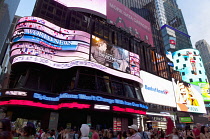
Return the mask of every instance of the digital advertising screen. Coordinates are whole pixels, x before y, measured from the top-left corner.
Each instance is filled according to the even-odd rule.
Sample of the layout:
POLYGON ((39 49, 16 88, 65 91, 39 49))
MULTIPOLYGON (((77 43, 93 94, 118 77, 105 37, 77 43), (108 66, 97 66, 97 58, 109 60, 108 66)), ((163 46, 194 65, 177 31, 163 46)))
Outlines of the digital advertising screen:
POLYGON ((75 30, 69 30, 61 31, 61 27, 60 30, 54 30, 44 25, 38 24, 39 23, 26 22, 22 22, 24 23, 20 23, 16 25, 16 30, 20 29, 24 29, 23 30, 27 28, 32 29, 38 30, 46 33, 56 38, 64 40, 80 40, 85 42, 90 43, 90 34, 86 32, 75 30), (62 32, 64 33, 61 33, 62 32))
POLYGON ((91 61, 94 62, 98 63, 111 68, 127 73, 129 73, 131 74, 139 77, 140 75, 140 68, 139 55, 130 52, 117 46, 111 45, 108 44, 108 42, 93 35, 92 36, 91 57, 91 61))
POLYGON ((153 46, 153 39, 152 34, 151 27, 150 23, 140 16, 122 4, 116 0, 107 0, 107 19, 108 23, 112 24, 128 32, 132 35, 144 41, 152 46, 153 46))
POLYGON ((79 9, 81 11, 95 14, 104 18, 106 17, 106 1, 108 0, 83 0, 79 2, 77 1, 79 0, 53 0, 65 6, 75 10, 79 9))
POLYGON ((172 82, 157 76, 147 72, 141 70, 140 73, 141 77, 143 81, 142 93, 143 95, 144 101, 150 103, 162 105, 173 107, 176 107, 176 105, 174 93, 173 86, 172 82))
POLYGON ((79 45, 88 45, 90 44, 85 42, 74 40, 64 40, 53 37, 43 32, 37 30, 31 29, 19 29, 14 32, 12 42, 25 41, 29 41, 40 44, 45 44, 51 46, 55 47, 55 49, 62 50, 76 50, 79 45))
POLYGON ((105 41, 101 39, 96 37, 93 34, 92 38, 91 55, 91 61, 98 63, 111 68, 122 71, 128 73, 130 73, 129 60, 129 51, 126 50, 116 46, 110 45, 105 41))
POLYGON ((178 111, 192 112, 197 113, 206 113, 206 111, 203 99, 200 92, 200 87, 195 85, 190 84, 186 82, 181 82, 174 80, 173 79, 174 92, 175 92, 177 108, 178 111))
POLYGON ((202 94, 204 102, 205 101, 210 101, 209 89, 209 85, 207 77, 203 63, 201 58, 200 53, 197 49, 183 49, 172 53, 173 57, 174 68, 175 70, 180 72, 182 76, 182 80, 189 83, 200 87, 200 94, 202 94))

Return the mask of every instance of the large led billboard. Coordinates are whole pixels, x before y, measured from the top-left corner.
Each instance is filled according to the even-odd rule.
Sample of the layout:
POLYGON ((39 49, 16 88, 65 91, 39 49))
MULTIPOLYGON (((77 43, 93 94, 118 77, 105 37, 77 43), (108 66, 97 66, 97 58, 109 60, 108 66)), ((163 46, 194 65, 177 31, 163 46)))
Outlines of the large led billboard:
POLYGON ((93 68, 100 70, 113 75, 117 75, 122 78, 130 79, 140 83, 142 83, 140 76, 139 69, 139 55, 129 52, 126 50, 116 46, 111 46, 106 43, 109 49, 105 50, 106 54, 104 55, 100 52, 100 57, 105 59, 107 63, 105 64, 101 63, 101 61, 89 61, 91 56, 95 57, 97 53, 97 47, 102 46, 100 49, 105 47, 99 42, 95 42, 96 46, 94 49, 94 45, 90 48, 90 34, 86 32, 75 30, 69 30, 61 28, 47 21, 40 18, 34 17, 24 17, 19 20, 12 38, 12 43, 11 47, 10 60, 12 64, 23 62, 32 62, 42 64, 53 68, 62 69, 66 69, 77 66, 81 66, 93 68))
POLYGON ((92 36, 91 55, 91 61, 98 63, 111 68, 127 73, 134 74, 132 75, 140 76, 140 70, 139 55, 130 52, 120 47, 108 44, 106 41, 93 35, 92 36))
POLYGON ((14 32, 12 42, 25 41, 27 41, 37 43, 42 43, 43 45, 50 46, 54 46, 56 49, 61 50, 76 50, 79 45, 86 45, 88 46, 89 44, 85 42, 76 40, 75 41, 73 37, 72 39, 74 40, 66 40, 59 39, 48 34, 44 32, 32 29, 19 29, 14 32))
POLYGON ((153 41, 151 27, 150 23, 134 12, 116 0, 107 0, 107 19, 108 23, 112 24, 128 32, 137 38, 138 38, 152 45, 153 47, 153 41))
POLYGON ((162 105, 173 107, 176 107, 176 105, 174 93, 173 86, 172 82, 162 78, 149 73, 141 70, 140 74, 143 81, 142 93, 143 95, 144 101, 150 103, 162 105))
POLYGON ((106 0, 84 0, 80 1, 76 0, 54 0, 67 7, 70 7, 72 9, 77 10, 77 9, 81 11, 91 13, 102 17, 105 18, 106 12, 106 0))
POLYGON ((80 11, 94 14, 103 18, 106 18, 108 23, 116 26, 124 30, 137 38, 142 40, 147 43, 153 46, 153 39, 152 34, 151 27, 150 23, 127 7, 116 0, 84 0, 81 2, 76 1, 78 0, 54 0, 61 4, 74 10, 76 10, 80 11))
POLYGON ((174 68, 177 72, 178 70, 182 76, 182 80, 189 83, 200 87, 201 91, 200 93, 202 94, 204 101, 210 101, 209 89, 209 85, 208 81, 203 64, 199 51, 195 49, 183 49, 172 53, 173 57, 174 68))
POLYGON ((181 82, 174 80, 173 79, 174 92, 175 92, 177 108, 178 111, 192 112, 197 113, 206 113, 205 105, 204 104, 203 99, 200 93, 200 87, 195 85, 190 84, 185 82, 181 82))

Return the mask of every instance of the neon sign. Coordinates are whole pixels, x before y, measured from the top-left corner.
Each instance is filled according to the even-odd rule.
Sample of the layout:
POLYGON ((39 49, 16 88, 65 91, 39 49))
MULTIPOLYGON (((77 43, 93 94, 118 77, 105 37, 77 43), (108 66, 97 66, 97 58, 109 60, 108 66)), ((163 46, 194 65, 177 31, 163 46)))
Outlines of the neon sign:
POLYGON ((27 92, 19 91, 7 91, 6 90, 5 95, 10 95, 23 96, 27 96, 27 92))
POLYGON ((132 108, 122 108, 117 106, 113 106, 113 111, 118 111, 123 112, 134 113, 142 115, 146 115, 146 112, 145 111, 137 110, 136 110, 132 108))
MULTIPOLYGON (((34 93, 33 98, 36 98, 40 100, 53 101, 59 101, 61 99, 73 99, 86 100, 99 102, 103 102, 111 104, 119 104, 123 105, 132 106, 145 109, 148 109, 148 105, 147 107, 146 105, 133 102, 128 102, 124 100, 116 99, 112 99, 106 98, 99 96, 95 96, 93 95, 89 96, 85 94, 71 94, 65 93, 58 95, 60 96, 54 97, 48 97, 48 96, 37 93, 34 93)), ((127 111, 129 111, 128 109, 127 111)))
POLYGON ((56 105, 52 105, 44 104, 39 102, 35 102, 26 100, 10 100, 8 101, 2 101, 0 102, 0 106, 5 105, 14 105, 29 106, 39 107, 43 108, 47 108, 57 110, 63 108, 76 108, 81 109, 90 108, 91 105, 87 104, 81 104, 76 102, 68 103, 63 103, 56 105))

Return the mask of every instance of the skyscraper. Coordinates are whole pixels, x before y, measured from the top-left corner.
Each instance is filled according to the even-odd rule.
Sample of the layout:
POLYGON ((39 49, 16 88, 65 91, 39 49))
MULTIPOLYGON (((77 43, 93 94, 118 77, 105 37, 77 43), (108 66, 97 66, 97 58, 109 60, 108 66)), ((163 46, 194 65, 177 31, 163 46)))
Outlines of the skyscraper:
POLYGON ((200 52, 201 57, 203 61, 204 68, 205 68, 208 79, 210 82, 210 45, 204 40, 200 40, 196 42, 195 46, 200 52))
POLYGON ((3 64, 4 57, 6 53, 8 44, 11 41, 7 39, 7 34, 8 36, 9 30, 11 25, 16 11, 19 4, 20 0, 1 0, 0 3, 0 73, 2 70, 2 62, 3 64))

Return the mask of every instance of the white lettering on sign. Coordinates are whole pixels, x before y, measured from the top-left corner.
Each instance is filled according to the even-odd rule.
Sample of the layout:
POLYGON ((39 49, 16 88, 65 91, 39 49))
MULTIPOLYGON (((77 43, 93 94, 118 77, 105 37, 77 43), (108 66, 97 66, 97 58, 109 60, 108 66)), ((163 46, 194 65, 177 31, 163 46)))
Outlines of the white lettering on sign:
POLYGON ((5 95, 12 95, 23 96, 27 96, 27 92, 17 91, 7 91, 6 90, 5 95))

